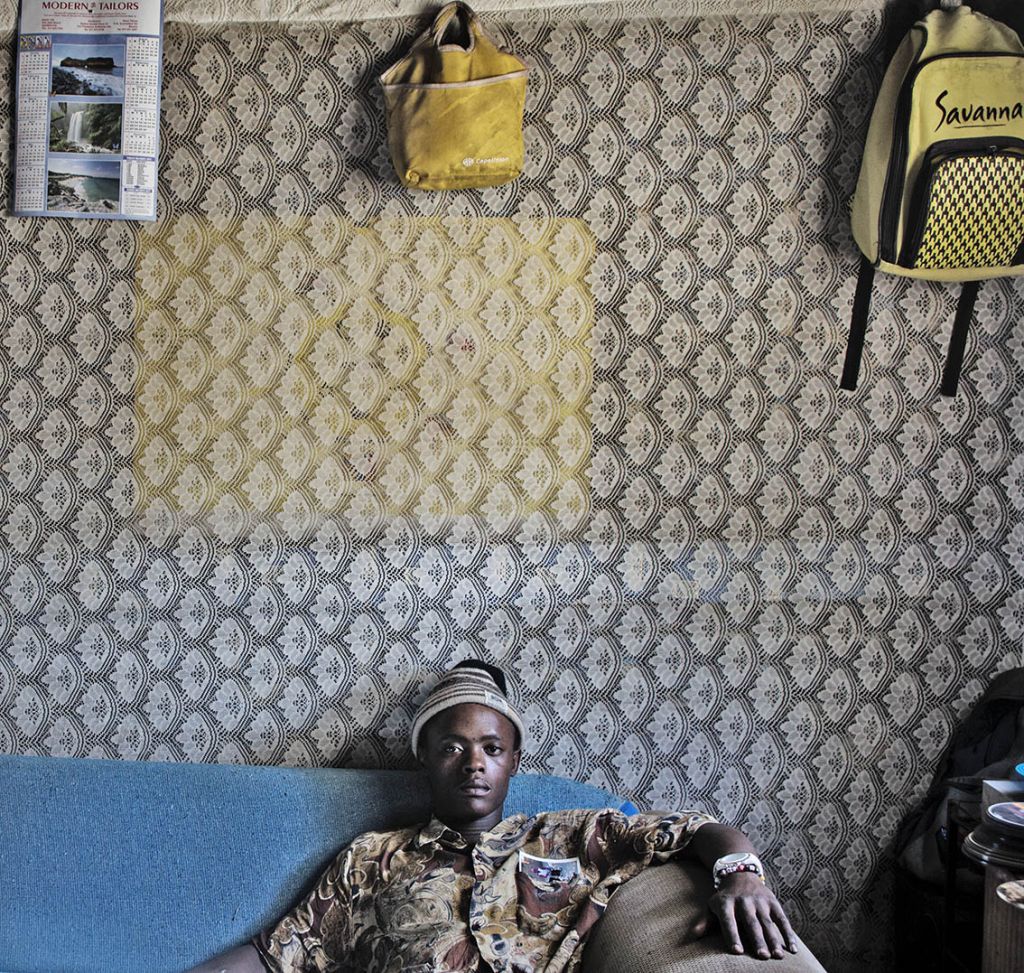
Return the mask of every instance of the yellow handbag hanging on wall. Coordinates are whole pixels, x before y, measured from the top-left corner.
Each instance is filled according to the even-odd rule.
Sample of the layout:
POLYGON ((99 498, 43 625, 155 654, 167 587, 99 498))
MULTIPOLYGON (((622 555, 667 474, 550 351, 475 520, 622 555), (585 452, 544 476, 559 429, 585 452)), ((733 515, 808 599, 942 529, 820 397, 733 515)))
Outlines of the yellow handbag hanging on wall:
POLYGON ((526 85, 526 67, 519 59, 497 47, 484 32, 477 16, 464 2, 453 2, 440 9, 431 27, 416 40, 409 54, 380 76, 386 105, 389 149, 397 174, 405 187, 419 189, 455 189, 499 185, 519 176, 523 160, 522 122, 526 85), (460 26, 465 44, 446 40, 447 32, 460 26))

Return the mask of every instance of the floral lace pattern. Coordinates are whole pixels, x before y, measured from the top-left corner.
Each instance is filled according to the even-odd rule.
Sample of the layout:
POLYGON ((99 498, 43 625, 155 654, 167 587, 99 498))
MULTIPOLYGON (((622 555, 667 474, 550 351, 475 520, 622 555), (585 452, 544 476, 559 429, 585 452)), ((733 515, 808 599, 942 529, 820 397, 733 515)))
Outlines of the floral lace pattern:
MULTIPOLYGON (((132 759, 394 766, 408 762, 407 733, 422 683, 469 654, 492 659, 510 670, 531 741, 526 768, 588 780, 650 807, 701 807, 750 833, 795 924, 830 970, 885 969, 891 895, 887 851, 898 821, 919 795, 958 719, 996 672, 1019 663, 1024 626, 1024 319, 1020 281, 987 281, 981 290, 958 397, 936 396, 956 295, 942 284, 880 279, 857 394, 836 391, 858 264, 845 217, 882 58, 877 13, 619 20, 585 8, 501 15, 489 25, 529 65, 525 174, 514 184, 469 193, 413 194, 400 190, 387 160, 377 74, 405 50, 419 22, 167 25, 159 222, 4 219, 0 240, 4 319, 0 347, 0 751, 132 759)), ((10 44, 0 74, 11 82, 10 44)))

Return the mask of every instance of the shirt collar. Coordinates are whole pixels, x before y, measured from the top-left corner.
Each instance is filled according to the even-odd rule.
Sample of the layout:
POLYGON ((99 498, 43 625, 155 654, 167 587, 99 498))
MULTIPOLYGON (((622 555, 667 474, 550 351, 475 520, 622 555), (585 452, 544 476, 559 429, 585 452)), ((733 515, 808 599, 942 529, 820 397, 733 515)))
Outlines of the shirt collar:
POLYGON ((459 833, 450 828, 433 815, 429 820, 419 831, 414 841, 415 847, 420 848, 430 844, 439 844, 446 848, 466 850, 468 845, 459 833))
MULTIPOLYGON (((420 829, 414 840, 415 847, 422 848, 429 844, 438 844, 451 850, 468 851, 468 844, 459 832, 452 829, 432 815, 428 822, 420 829)), ((501 841, 507 839, 521 829, 527 818, 522 814, 516 814, 502 820, 490 831, 483 834, 478 844, 484 844, 496 840, 501 841)))

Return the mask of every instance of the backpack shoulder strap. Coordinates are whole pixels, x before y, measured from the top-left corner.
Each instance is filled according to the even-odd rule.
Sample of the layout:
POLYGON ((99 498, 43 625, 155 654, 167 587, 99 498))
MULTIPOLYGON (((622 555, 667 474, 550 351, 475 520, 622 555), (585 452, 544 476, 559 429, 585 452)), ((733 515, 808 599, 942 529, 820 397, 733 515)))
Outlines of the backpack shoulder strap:
POLYGON ((979 286, 979 281, 970 281, 963 284, 959 298, 941 381, 940 392, 943 396, 951 397, 956 395, 965 351, 968 329, 973 313, 979 286))
POLYGON ((862 256, 859 270, 845 360, 840 384, 840 388, 851 391, 855 390, 859 374, 870 306, 872 287, 876 268, 867 257, 862 256))

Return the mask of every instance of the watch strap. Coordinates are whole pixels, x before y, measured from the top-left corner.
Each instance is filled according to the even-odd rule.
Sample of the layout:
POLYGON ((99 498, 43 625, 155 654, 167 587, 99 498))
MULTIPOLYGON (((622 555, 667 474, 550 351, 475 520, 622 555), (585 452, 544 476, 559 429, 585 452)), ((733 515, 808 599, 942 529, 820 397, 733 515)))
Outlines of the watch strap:
POLYGON ((741 853, 721 857, 716 861, 712 869, 715 889, 719 889, 724 879, 730 875, 740 872, 746 872, 756 874, 765 884, 765 876, 763 867, 760 861, 755 855, 748 853, 741 853))

